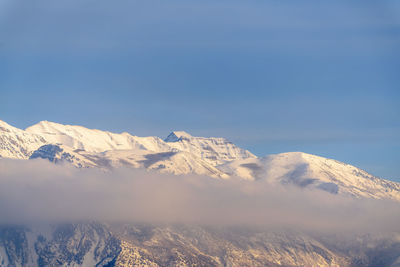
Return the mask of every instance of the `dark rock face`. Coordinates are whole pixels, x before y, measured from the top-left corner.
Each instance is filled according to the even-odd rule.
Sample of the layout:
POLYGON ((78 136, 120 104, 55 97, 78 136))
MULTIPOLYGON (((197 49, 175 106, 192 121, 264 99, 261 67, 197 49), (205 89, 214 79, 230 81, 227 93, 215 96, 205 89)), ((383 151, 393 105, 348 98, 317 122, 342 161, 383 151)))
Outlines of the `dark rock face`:
MULTIPOLYGON (((16 266, 18 263, 24 266, 28 264, 28 256, 29 252, 26 234, 26 232, 28 229, 22 226, 5 226, 0 228, 0 243, 4 248, 5 256, 8 258, 9 266, 16 266)), ((4 256, 0 259, 0 266, 7 266, 5 261, 4 256)))
POLYGON ((158 162, 169 158, 178 153, 176 152, 163 152, 154 154, 147 155, 145 156, 146 160, 142 161, 138 161, 142 163, 143 163, 145 168, 147 168, 154 164, 158 162))
POLYGON ((338 194, 339 190, 339 188, 337 184, 333 183, 321 183, 318 187, 318 188, 333 194, 338 194))
POLYGON ((56 162, 57 161, 57 157, 56 157, 58 154, 63 152, 63 150, 60 146, 51 144, 47 144, 40 147, 40 148, 33 152, 31 156, 30 155, 30 159, 40 158, 47 159, 52 162, 56 162))
POLYGON ((85 224, 65 224, 54 226, 48 226, 38 229, 19 226, 3 226, 0 230, 0 237, 1 245, 4 249, 6 255, 1 255, 0 266, 69 266, 74 265, 78 266, 82 265, 93 264, 97 266, 103 266, 113 261, 120 252, 120 241, 110 233, 104 225, 93 223, 87 223, 85 224))
POLYGON ((81 168, 84 167, 74 155, 70 153, 64 151, 64 149, 58 145, 51 144, 47 144, 42 146, 33 152, 29 159, 33 159, 40 158, 49 160, 50 162, 57 163, 67 162, 71 163, 75 163, 77 167, 81 168))
POLYGON ((69 153, 65 152, 64 151, 60 146, 52 144, 48 144, 42 146, 31 154, 30 159, 40 158, 44 159, 48 159, 51 163, 52 162, 56 163, 65 161, 68 162, 72 163, 73 162, 75 157, 69 153))

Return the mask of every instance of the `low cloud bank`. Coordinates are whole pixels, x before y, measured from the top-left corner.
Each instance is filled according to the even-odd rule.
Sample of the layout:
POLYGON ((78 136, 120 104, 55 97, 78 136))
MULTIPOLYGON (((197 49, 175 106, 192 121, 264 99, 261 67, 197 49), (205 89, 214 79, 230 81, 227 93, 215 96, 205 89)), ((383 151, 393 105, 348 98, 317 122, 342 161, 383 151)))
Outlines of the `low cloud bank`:
POLYGON ((71 166, 55 165, 44 160, 32 160, 26 161, 1 159, 0 164, 0 223, 21 223, 45 221, 49 222, 95 220, 110 222, 192 223, 226 225, 235 225, 240 224, 273 227, 287 227, 291 229, 323 231, 400 231, 400 203, 396 202, 346 198, 320 191, 313 191, 292 187, 273 186, 265 182, 255 182, 239 180, 223 180, 193 175, 178 176, 161 174, 138 169, 118 169, 107 173, 96 169, 77 169, 71 166))

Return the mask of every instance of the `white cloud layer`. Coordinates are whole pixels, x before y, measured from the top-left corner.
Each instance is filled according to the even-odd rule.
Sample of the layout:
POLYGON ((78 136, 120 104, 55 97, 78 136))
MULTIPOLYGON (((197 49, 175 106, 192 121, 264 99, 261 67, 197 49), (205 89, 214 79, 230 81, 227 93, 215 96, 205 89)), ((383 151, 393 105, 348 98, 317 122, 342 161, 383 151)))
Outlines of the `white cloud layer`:
POLYGON ((98 220, 108 222, 144 222, 193 223, 227 225, 241 224, 274 227, 283 227, 296 230, 335 231, 400 231, 400 204, 396 202, 344 198, 321 191, 312 191, 291 187, 278 187, 256 182, 237 180, 221 180, 193 175, 181 176, 165 175, 138 169, 118 169, 107 173, 96 169, 78 169, 68 166, 55 165, 43 160, 22 161, 1 159, 0 164, 0 223, 54 222, 67 221, 98 220))

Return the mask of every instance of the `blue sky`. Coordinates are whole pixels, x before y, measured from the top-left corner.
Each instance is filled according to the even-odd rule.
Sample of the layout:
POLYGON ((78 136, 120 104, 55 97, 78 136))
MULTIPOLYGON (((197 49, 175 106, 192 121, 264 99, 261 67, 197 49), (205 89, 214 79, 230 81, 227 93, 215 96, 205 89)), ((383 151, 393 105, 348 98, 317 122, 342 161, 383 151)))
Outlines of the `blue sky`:
POLYGON ((184 130, 194 135, 205 136, 223 136, 259 155, 291 151, 301 151, 317 154, 353 164, 381 177, 400 181, 400 2, 396 1, 251 1, 143 1, 129 0, 116 1, 20 1, 2 0, 0 4, 0 119, 20 128, 24 128, 41 120, 55 121, 66 124, 75 124, 117 132, 127 131, 139 136, 154 135, 165 137, 171 130, 184 130))

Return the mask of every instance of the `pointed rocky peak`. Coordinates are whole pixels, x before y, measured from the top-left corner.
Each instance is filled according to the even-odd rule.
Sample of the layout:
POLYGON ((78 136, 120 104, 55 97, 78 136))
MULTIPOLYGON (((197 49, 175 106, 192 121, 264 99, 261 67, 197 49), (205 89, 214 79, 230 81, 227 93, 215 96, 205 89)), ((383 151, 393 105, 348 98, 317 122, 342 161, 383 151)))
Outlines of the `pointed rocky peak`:
POLYGON ((182 131, 172 131, 164 141, 167 142, 175 142, 179 141, 183 139, 190 139, 194 137, 186 132, 182 131))

